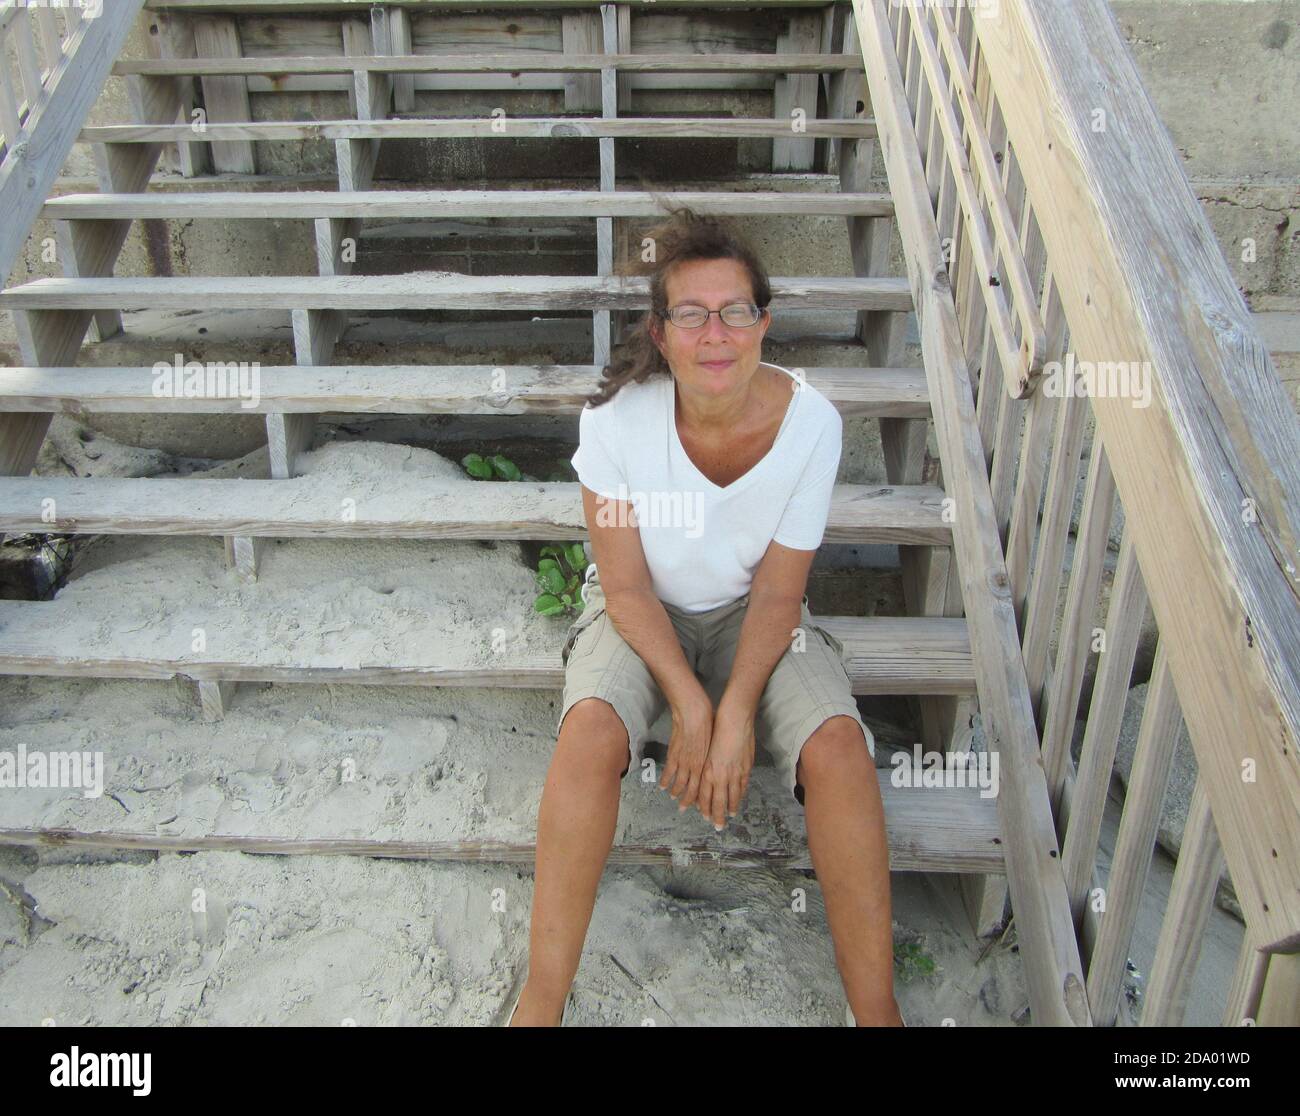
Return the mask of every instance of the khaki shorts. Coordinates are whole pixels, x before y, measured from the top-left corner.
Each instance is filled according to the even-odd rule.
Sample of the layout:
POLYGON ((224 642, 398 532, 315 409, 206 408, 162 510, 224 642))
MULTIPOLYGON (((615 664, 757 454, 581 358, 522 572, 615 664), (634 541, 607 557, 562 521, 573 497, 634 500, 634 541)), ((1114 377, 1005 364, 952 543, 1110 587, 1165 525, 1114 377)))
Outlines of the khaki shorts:
MULTIPOLYGON (((802 807, 804 789, 796 780, 796 766, 803 744, 826 719, 842 714, 853 718, 861 728, 866 745, 874 759, 874 737, 863 721, 853 696, 840 641, 813 622, 804 596, 801 607, 801 626, 808 632, 799 651, 792 643, 773 669, 756 711, 755 742, 770 755, 781 777, 802 807)), ((608 618, 597 573, 587 584, 585 610, 569 627, 562 653, 566 671, 562 708, 556 727, 557 736, 568 711, 579 700, 593 696, 609 703, 625 725, 629 741, 629 764, 622 774, 639 765, 648 732, 669 706, 651 672, 608 618)), ((689 613, 665 602, 664 607, 676 631, 684 653, 716 707, 728 681, 749 597, 749 593, 737 600, 701 613, 689 613)))

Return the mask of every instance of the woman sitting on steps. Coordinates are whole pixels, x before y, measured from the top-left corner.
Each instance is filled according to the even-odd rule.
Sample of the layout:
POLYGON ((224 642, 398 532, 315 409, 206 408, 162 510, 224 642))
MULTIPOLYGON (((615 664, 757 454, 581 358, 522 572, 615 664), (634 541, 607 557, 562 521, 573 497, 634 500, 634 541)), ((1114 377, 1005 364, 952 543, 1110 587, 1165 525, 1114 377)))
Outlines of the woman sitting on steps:
POLYGON ((855 705, 839 642, 812 621, 805 592, 810 566, 823 537, 842 447, 842 420, 826 397, 783 368, 760 362, 762 341, 771 321, 769 281, 756 255, 726 222, 681 208, 652 233, 656 259, 649 274, 651 305, 581 413, 577 468, 592 549, 584 611, 570 627, 562 654, 567 672, 557 740, 539 811, 528 976, 508 1022, 512 1026, 561 1024, 617 824, 621 778, 641 761, 646 734, 667 708, 673 728, 659 784, 684 810, 693 805, 720 830, 738 811, 747 789, 758 740, 771 755, 783 780, 805 810, 809 845, 849 1006, 858 1025, 903 1026, 894 994, 889 858, 872 738, 855 705))

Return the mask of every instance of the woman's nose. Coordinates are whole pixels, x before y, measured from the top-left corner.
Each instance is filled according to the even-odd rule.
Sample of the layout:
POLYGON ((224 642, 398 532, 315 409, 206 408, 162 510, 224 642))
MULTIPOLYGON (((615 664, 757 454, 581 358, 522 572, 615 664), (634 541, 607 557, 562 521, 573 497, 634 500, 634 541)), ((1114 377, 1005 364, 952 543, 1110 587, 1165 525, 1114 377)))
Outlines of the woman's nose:
POLYGON ((731 336, 730 331, 719 315, 712 314, 701 331, 703 338, 712 339, 729 340, 731 336))

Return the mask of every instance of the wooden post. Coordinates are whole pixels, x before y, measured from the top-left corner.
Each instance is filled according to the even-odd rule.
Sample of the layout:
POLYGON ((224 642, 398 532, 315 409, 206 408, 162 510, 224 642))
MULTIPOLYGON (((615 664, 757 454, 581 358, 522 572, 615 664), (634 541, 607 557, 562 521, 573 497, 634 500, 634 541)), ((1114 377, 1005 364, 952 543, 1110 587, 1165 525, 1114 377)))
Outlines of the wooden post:
MULTIPOLYGON (((774 89, 774 119, 791 122, 791 139, 777 138, 772 141, 772 169, 774 173, 812 170, 816 139, 799 136, 802 123, 817 118, 818 106, 819 75, 815 73, 794 73, 776 77, 774 89)), ((816 53, 821 50, 823 37, 822 26, 824 20, 833 18, 830 4, 823 10, 792 10, 786 16, 788 23, 786 29, 777 36, 776 53, 816 53)))
MULTIPOLYGON (((204 97, 206 118, 209 123, 251 121, 251 115, 246 78, 241 75, 204 75, 200 78, 204 97)), ((205 58, 240 57, 242 52, 236 21, 233 16, 205 15, 194 21, 194 40, 198 55, 205 58)), ((253 142, 248 140, 228 140, 211 143, 212 161, 216 172, 256 174, 256 163, 253 142)))
MULTIPOLYGON (((617 21, 612 5, 601 5, 600 11, 584 10, 565 11, 560 15, 564 54, 595 54, 617 51, 617 21)), ((563 74, 565 113, 601 114, 603 118, 617 117, 617 98, 616 71, 605 67, 599 73, 579 72, 563 74)), ((611 313, 607 310, 592 311, 593 362, 599 369, 608 364, 611 356, 611 313)), ((613 219, 597 217, 596 222, 597 246, 597 275, 611 275, 613 270, 613 219)), ((614 143, 613 137, 598 138, 600 162, 600 190, 613 191, 615 182, 614 143)))
MULTIPOLYGON (((158 35, 149 39, 150 46, 161 59, 181 59, 198 57, 192 18, 179 13, 156 11, 151 14, 158 27, 158 35)), ((187 179, 210 171, 209 149, 206 144, 197 141, 178 143, 166 150, 174 153, 176 170, 187 179)), ((185 122, 190 122, 195 105, 194 78, 180 78, 177 89, 179 116, 185 122)))

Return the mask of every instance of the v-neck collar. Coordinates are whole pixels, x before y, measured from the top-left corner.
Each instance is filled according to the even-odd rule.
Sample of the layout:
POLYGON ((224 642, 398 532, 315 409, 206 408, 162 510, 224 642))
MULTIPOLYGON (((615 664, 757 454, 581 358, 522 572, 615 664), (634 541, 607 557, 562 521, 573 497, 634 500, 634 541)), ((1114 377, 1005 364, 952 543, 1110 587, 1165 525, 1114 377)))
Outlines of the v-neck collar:
MULTIPOLYGON (((685 463, 714 493, 729 495, 748 485, 771 459, 780 443, 791 427, 794 413, 801 390, 792 390, 792 397, 772 445, 764 456, 746 472, 726 486, 719 486, 712 481, 693 462, 680 439, 676 418, 676 379, 671 374, 667 377, 668 403, 668 422, 671 447, 685 463)), ((787 368, 761 361, 760 366, 766 365, 784 373, 792 379, 797 379, 787 368)))

